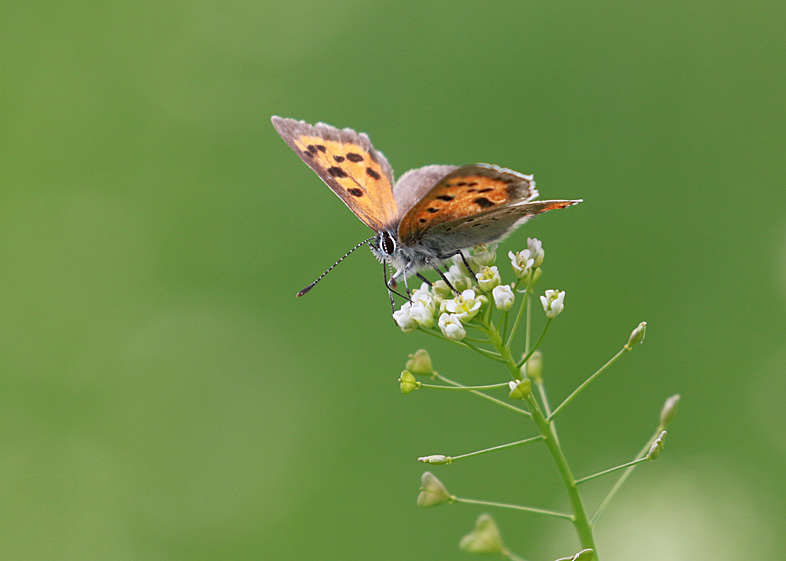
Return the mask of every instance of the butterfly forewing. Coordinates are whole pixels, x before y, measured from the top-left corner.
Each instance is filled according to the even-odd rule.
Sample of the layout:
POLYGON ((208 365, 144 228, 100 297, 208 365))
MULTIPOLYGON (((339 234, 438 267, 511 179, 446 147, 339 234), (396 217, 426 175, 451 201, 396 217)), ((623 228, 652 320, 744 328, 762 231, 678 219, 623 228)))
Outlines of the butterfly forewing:
POLYGON ((416 243, 425 236, 430 229, 449 222, 460 222, 464 220, 486 214, 493 210, 511 206, 516 203, 526 201, 538 195, 532 177, 509 170, 486 164, 475 164, 460 167, 444 176, 423 198, 407 211, 398 228, 399 239, 405 244, 416 243))
POLYGON ((298 155, 365 224, 377 231, 393 222, 398 212, 392 191, 393 177, 391 168, 383 154, 373 148, 367 136, 350 129, 338 129, 323 123, 311 125, 302 121, 273 117, 272 122, 278 133, 298 155))

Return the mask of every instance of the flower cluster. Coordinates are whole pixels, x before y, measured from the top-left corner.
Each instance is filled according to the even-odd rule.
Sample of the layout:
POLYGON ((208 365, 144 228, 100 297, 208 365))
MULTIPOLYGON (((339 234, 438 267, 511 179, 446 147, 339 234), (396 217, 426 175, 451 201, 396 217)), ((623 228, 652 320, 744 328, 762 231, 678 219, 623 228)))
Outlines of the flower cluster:
MULTIPOLYGON (((497 245, 477 245, 466 258, 474 273, 473 279, 461 256, 455 256, 441 279, 430 285, 425 283, 411 294, 410 301, 403 304, 393 315, 396 324, 405 332, 411 332, 420 328, 429 329, 439 329, 443 336, 449 339, 460 341, 466 337, 466 325, 470 323, 493 302, 495 308, 506 314, 514 306, 517 292, 523 292, 532 287, 539 277, 545 254, 539 239, 528 238, 527 249, 517 252, 509 252, 511 266, 517 280, 510 284, 504 284, 499 270, 495 263, 497 245)), ((552 319, 564 309, 565 292, 549 289, 541 299, 547 318, 552 319)))

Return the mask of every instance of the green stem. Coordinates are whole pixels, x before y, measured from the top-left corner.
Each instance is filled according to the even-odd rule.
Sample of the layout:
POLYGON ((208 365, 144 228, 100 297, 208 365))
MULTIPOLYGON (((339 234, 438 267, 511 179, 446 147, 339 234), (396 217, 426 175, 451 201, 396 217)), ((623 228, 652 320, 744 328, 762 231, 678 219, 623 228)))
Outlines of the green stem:
POLYGON ((638 464, 649 460, 648 458, 644 457, 626 463, 594 474, 583 478, 577 479, 576 482, 577 485, 622 469, 634 466, 638 464))
POLYGON ((419 328, 420 331, 442 340, 453 343, 466 349, 473 350, 485 357, 498 362, 504 362, 504 360, 497 354, 487 350, 482 349, 464 341, 459 341, 451 339, 445 336, 433 329, 423 328, 419 328))
POLYGON ((518 328, 520 322, 523 314, 524 308, 529 308, 529 298, 531 286, 532 279, 535 273, 531 271, 528 281, 525 293, 518 311, 517 315, 510 333, 507 339, 506 344, 507 347, 510 347, 512 341, 518 328))
POLYGON ((549 417, 549 420, 554 419, 558 414, 562 410, 576 397, 593 381, 604 371, 620 358, 623 354, 629 350, 627 347, 623 347, 618 353, 586 380, 573 392, 553 411, 549 417))
POLYGON ((451 461, 480 455, 492 452, 532 443, 543 440, 543 436, 536 436, 530 438, 493 447, 456 456, 450 457, 451 461))
MULTIPOLYGON (((572 520, 583 548, 596 550, 592 529, 574 478, 568 463, 554 432, 552 424, 543 414, 535 397, 531 393, 526 400, 533 419, 556 466, 564 485, 573 509, 573 515, 569 518, 572 520)), ((520 369, 510 352, 510 348, 504 345, 496 331, 489 330, 487 334, 491 343, 505 360, 508 368, 514 379, 521 379, 520 369)), ((594 561, 598 561, 598 557, 596 552, 594 561)))
POLYGON ((542 331, 540 336, 534 345, 521 360, 521 361, 517 363, 517 367, 521 368, 520 367, 527 362, 532 355, 539 346, 543 339, 547 331, 549 326, 551 325, 552 319, 548 319, 542 331))
MULTIPOLYGON (((635 468, 635 466, 631 466, 626 469, 600 503, 590 518, 590 522, 594 525, 599 517, 625 482, 635 468)), ((646 455, 655 439, 658 437, 663 428, 664 427, 659 427, 648 441, 635 457, 639 460, 646 455)))
POLYGON ((519 505, 495 502, 454 497, 453 502, 456 503, 471 504, 516 510, 557 517, 570 520, 574 518, 569 514, 563 513, 519 505))
MULTIPOLYGON (((493 397, 476 390, 470 390, 470 393, 479 396, 505 408, 522 415, 529 417, 531 417, 531 413, 527 411, 514 406, 506 402, 493 397)), ((435 372, 434 377, 454 386, 461 387, 465 387, 459 383, 449 379, 435 372)))
POLYGON ((503 382, 503 383, 479 386, 449 386, 430 384, 421 383, 420 386, 422 388, 428 388, 444 390, 461 391, 466 391, 481 390, 494 389, 504 387, 508 387, 508 382, 503 382))

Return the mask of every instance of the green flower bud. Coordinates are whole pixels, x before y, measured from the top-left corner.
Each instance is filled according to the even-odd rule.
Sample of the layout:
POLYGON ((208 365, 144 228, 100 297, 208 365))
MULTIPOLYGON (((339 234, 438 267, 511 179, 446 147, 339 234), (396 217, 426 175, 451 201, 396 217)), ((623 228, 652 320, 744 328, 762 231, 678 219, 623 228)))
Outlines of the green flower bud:
POLYGON ((459 545, 462 550, 473 553, 502 554, 505 550, 499 530, 493 518, 488 514, 485 513, 480 515, 476 521, 473 531, 462 538, 459 545))
POLYGON ((528 378, 534 382, 539 383, 542 377, 542 372, 543 356, 540 350, 534 352, 525 364, 521 368, 522 375, 526 372, 528 378))
POLYGON ((625 347, 627 350, 631 350, 637 344, 643 342, 645 336, 647 323, 642 321, 632 332, 630 336, 629 340, 625 347))
POLYGON ((431 358, 428 352, 424 349, 419 349, 414 354, 410 354, 405 368, 411 373, 416 376, 432 376, 434 372, 431 358))
POLYGON ((432 455, 424 457, 419 457, 418 461, 425 463, 436 465, 444 465, 452 463, 452 458, 447 456, 441 455, 432 455))
POLYGON ((413 391, 420 388, 421 383, 416 380, 412 373, 407 370, 403 370, 398 380, 400 384, 401 393, 406 394, 410 393, 413 391))
POLYGON ((427 507, 436 506, 453 501, 454 497, 450 495, 443 484, 430 472, 426 472, 422 475, 421 482, 420 492, 417 499, 417 505, 420 507, 427 507))
POLYGON ((522 400, 528 398, 531 394, 531 382, 529 378, 526 378, 517 382, 516 380, 509 382, 510 393, 509 396, 512 399, 517 399, 522 400))
POLYGON ((662 409, 660 416, 660 428, 665 429, 672 420, 676 414, 677 406, 681 396, 677 394, 676 395, 669 397, 666 401, 662 409))
POLYGON ((664 447, 664 443, 667 432, 663 430, 652 444, 648 453, 646 457, 649 460, 654 460, 659 456, 662 451, 664 447))

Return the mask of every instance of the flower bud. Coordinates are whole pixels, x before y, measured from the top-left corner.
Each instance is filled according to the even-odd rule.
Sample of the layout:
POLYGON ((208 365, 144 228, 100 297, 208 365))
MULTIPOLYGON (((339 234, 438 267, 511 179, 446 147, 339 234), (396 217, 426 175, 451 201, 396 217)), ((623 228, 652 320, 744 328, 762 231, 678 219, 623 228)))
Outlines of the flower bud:
POLYGON ((424 349, 419 349, 414 354, 410 354, 405 367, 411 373, 416 376, 432 376, 434 372, 431 358, 428 352, 424 349))
POLYGON ((432 284, 432 290, 436 296, 452 297, 453 291, 445 281, 440 279, 432 284))
POLYGON ((627 350, 631 350, 637 344, 643 342, 645 336, 647 323, 642 321, 632 332, 630 336, 629 340, 625 347, 627 350))
POLYGON ((553 319, 563 311, 564 305, 565 292, 557 290, 546 290, 545 295, 540 297, 547 318, 553 319))
POLYGON ((673 419, 676 414, 678 404, 680 399, 680 395, 676 394, 667 399, 662 409, 660 416, 660 428, 665 429, 673 419))
POLYGON ((515 294, 510 285, 500 285, 493 288, 492 295, 497 308, 502 311, 507 311, 511 309, 515 300, 515 294))
POLYGON ((542 243, 539 239, 533 238, 528 238, 527 241, 530 257, 533 261, 533 268, 540 268, 544 260, 545 253, 542 247, 542 243))
POLYGON ((421 383, 416 380, 412 373, 407 370, 403 370, 398 380, 400 384, 401 393, 406 394, 410 393, 413 391, 420 388, 421 383))
POLYGON ((662 451, 664 447, 664 443, 667 432, 663 430, 652 444, 648 453, 646 457, 649 460, 654 460, 659 456, 662 451))
POLYGON ((429 472, 426 472, 422 474, 420 492, 417 499, 417 506, 423 507, 437 506, 454 500, 453 496, 449 494, 445 487, 438 478, 429 472))
POLYGON ((533 353, 525 364, 521 367, 522 374, 526 372, 528 378, 536 383, 541 382, 542 372, 543 356, 541 351, 538 350, 533 353))
POLYGON ((526 378, 522 380, 516 380, 509 382, 510 393, 509 396, 512 399, 517 399, 522 400, 528 398, 531 394, 531 383, 530 379, 526 378))
POLYGON ((500 554, 504 552, 504 548, 501 536, 498 527, 493 519, 489 514, 483 513, 477 518, 473 531, 462 538, 459 545, 461 549, 471 553, 479 553, 500 554))
POLYGON ((424 457, 419 457, 418 460, 419 462, 437 465, 444 465, 452 463, 452 458, 442 455, 431 455, 424 457))

